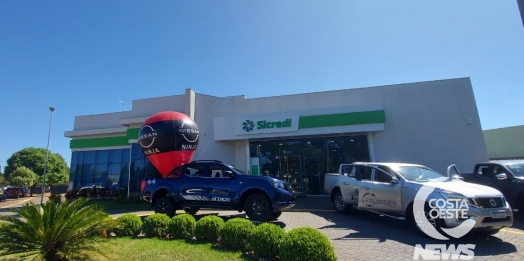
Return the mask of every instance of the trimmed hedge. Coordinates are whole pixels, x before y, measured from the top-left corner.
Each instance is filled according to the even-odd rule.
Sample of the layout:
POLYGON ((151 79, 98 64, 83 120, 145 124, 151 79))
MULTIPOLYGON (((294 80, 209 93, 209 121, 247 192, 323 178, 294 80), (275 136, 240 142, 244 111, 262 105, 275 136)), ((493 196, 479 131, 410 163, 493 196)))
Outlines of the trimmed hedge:
POLYGON ((75 200, 77 198, 77 194, 79 190, 77 189, 73 189, 68 191, 67 192, 65 195, 66 200, 75 200))
POLYGON ((206 241, 210 242, 215 243, 219 241, 220 231, 222 227, 223 227, 225 223, 223 219, 217 216, 212 215, 206 216, 201 218, 197 223, 195 229, 195 236, 197 240, 206 241))
POLYGON ((334 249, 329 240, 325 235, 313 228, 309 227, 301 227, 290 230, 281 241, 279 247, 280 259, 287 261, 300 261, 305 260, 328 261, 337 260, 334 249))
POLYGON ((139 235, 142 229, 143 223, 140 217, 134 214, 127 213, 117 218, 117 222, 120 222, 122 227, 119 229, 117 229, 113 232, 118 236, 126 236, 135 237, 139 235))
POLYGON ((143 222, 142 231, 146 236, 147 237, 167 238, 168 232, 169 225, 171 222, 171 220, 166 214, 156 213, 145 218, 143 222))
POLYGON ((251 249, 259 256, 269 259, 276 259, 277 256, 279 256, 279 245, 281 241, 286 235, 285 230, 279 226, 272 223, 263 223, 263 224, 256 226, 253 230, 250 237, 249 242, 251 249))
POLYGON ((249 250, 249 238, 255 226, 252 221, 244 218, 234 218, 227 221, 224 226, 220 231, 220 243, 224 246, 230 248, 234 250, 239 250, 244 251, 249 250))
POLYGON ((195 233, 196 221, 193 215, 187 214, 181 214, 179 215, 175 215, 171 220, 169 227, 169 232, 170 238, 181 239, 185 239, 189 240, 193 239, 195 233))
POLYGON ((49 201, 51 201, 56 203, 60 203, 62 200, 62 198, 60 194, 52 194, 48 197, 49 201))

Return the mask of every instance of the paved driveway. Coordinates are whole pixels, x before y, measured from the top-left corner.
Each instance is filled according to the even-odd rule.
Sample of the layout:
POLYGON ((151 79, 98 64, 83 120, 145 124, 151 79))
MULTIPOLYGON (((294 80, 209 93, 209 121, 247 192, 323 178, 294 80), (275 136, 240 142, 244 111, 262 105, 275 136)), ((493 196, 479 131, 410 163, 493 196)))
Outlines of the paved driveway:
MULTIPOLYGON (((298 227, 309 226, 317 229, 329 238, 334 247, 339 260, 413 260, 415 244, 448 244, 476 244, 474 251, 475 257, 471 260, 524 260, 524 219, 520 217, 513 228, 505 229, 494 236, 469 235, 464 238, 447 242, 430 239, 419 235, 416 231, 408 229, 406 222, 365 212, 359 212, 348 215, 342 215, 332 211, 319 211, 309 212, 289 211, 283 213, 276 223, 287 230, 298 227)), ((199 211, 197 215, 216 214, 226 217, 245 217, 244 213, 239 213, 235 211, 199 211)))

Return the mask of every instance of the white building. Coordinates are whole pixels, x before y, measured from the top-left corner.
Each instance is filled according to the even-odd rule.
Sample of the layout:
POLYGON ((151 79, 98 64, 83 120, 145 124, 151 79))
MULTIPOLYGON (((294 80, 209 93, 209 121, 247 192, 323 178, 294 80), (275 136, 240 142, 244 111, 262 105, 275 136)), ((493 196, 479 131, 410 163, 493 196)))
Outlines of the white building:
POLYGON ((131 111, 75 117, 74 130, 65 132, 66 137, 72 137, 71 187, 94 185, 130 187, 131 193, 137 193, 141 179, 147 175, 158 175, 145 157, 137 144, 138 131, 144 121, 153 114, 163 111, 175 111, 184 113, 194 119, 200 131, 200 142, 193 159, 214 159, 229 163, 254 175, 264 174, 281 178, 293 184, 297 191, 307 193, 320 193, 321 175, 327 172, 336 172, 339 164, 356 161, 405 162, 422 164, 444 173, 448 165, 455 164, 463 171, 470 171, 476 162, 487 161, 488 157, 471 83, 467 78, 339 90, 250 99, 244 96, 218 97, 196 93, 191 89, 186 89, 184 94, 164 97, 134 100, 131 111))

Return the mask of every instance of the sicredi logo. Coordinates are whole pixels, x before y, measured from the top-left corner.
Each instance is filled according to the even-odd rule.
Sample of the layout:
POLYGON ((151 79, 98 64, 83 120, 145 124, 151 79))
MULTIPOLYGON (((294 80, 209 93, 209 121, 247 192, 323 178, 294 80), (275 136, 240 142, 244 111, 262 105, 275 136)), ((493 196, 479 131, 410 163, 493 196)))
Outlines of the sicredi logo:
POLYGON ((254 125, 252 121, 250 120, 246 120, 246 121, 242 123, 242 127, 244 131, 249 132, 253 131, 254 127, 254 125))
MULTIPOLYGON (((269 121, 265 120, 257 121, 256 128, 258 130, 264 129, 281 128, 286 128, 291 127, 292 122, 293 121, 289 118, 282 121, 269 121)), ((247 132, 249 132, 253 131, 254 127, 255 127, 253 121, 249 120, 247 120, 242 123, 242 129, 247 132)))
POLYGON ((234 127, 234 135, 253 135, 271 133, 294 132, 299 130, 299 116, 291 114, 267 114, 263 115, 250 115, 235 117, 234 123, 227 120, 223 121, 224 122, 217 121, 217 123, 225 128, 234 127))

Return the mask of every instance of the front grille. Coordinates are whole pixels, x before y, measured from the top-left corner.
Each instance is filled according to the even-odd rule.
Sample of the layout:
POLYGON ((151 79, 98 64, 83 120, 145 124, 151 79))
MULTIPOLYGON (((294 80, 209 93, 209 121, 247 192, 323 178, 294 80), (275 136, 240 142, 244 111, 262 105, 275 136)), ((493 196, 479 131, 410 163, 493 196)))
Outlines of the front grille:
POLYGON ((487 217, 483 219, 482 223, 486 223, 501 222, 510 221, 510 217, 502 218, 495 218, 487 217))
POLYGON ((293 190, 289 183, 285 182, 284 183, 284 189, 290 192, 293 192, 293 190))
POLYGON ((475 198, 473 199, 476 203, 479 206, 483 208, 499 208, 504 207, 504 202, 503 198, 497 197, 493 197, 495 198, 475 198))

